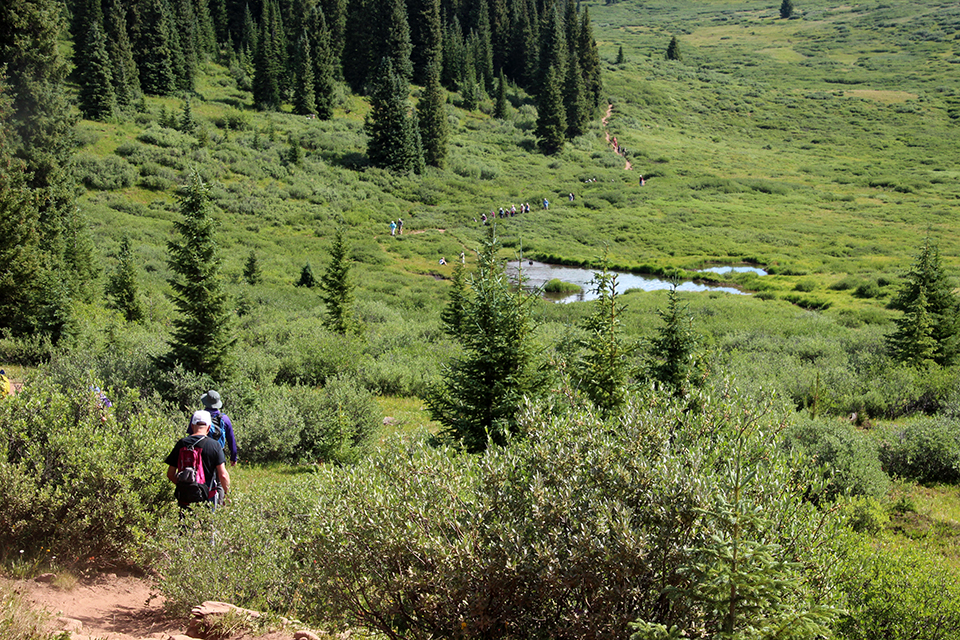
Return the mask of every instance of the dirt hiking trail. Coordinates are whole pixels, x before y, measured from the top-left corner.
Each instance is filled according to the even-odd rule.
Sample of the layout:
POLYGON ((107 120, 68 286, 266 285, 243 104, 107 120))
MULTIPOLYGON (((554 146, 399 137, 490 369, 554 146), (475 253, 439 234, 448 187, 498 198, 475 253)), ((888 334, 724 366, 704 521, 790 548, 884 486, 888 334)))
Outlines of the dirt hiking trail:
MULTIPOLYGON (((617 155, 623 156, 620 150, 615 138, 612 138, 607 128, 607 125, 613 111, 613 105, 609 102, 607 109, 602 119, 602 124, 604 129, 605 139, 606 141, 617 155)), ((629 160, 624 157, 625 163, 624 170, 632 170, 632 166, 629 160)))
MULTIPOLYGON (((164 600, 154 587, 150 579, 137 576, 104 573, 87 578, 81 578, 74 588, 64 589, 54 586, 52 574, 45 574, 31 580, 18 580, 0 579, 23 599, 32 609, 47 612, 50 618, 48 629, 52 632, 67 631, 73 640, 188 640, 193 637, 203 637, 191 628, 191 619, 171 618, 164 610, 164 600)), ((229 640, 310 640, 310 635, 289 629, 253 636, 242 632, 229 640)))

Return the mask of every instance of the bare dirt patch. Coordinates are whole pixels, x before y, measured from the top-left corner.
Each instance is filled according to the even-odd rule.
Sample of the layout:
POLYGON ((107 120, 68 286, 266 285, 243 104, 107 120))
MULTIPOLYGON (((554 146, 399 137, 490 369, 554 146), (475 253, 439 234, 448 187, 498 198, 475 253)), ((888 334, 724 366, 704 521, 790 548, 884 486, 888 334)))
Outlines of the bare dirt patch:
POLYGON ((12 587, 34 609, 47 611, 52 617, 51 630, 69 629, 77 635, 108 640, 138 640, 142 638, 161 638, 182 633, 187 621, 168 617, 164 612, 163 599, 154 589, 148 578, 107 573, 80 579, 74 588, 63 590, 44 578, 11 582, 12 587), (78 621, 82 625, 78 628, 69 621, 78 621))

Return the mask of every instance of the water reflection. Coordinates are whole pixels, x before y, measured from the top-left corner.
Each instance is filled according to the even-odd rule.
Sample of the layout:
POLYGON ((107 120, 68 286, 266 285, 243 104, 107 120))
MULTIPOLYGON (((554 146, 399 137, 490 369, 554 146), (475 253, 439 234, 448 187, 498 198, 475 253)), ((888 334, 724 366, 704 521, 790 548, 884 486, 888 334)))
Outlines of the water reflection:
MULTIPOLYGON (((558 302, 590 301, 598 297, 590 284, 595 272, 590 269, 547 264, 534 261, 524 261, 522 271, 526 287, 533 289, 541 287, 551 280, 555 279, 580 286, 582 291, 561 293, 543 292, 543 298, 558 302)), ((645 291, 666 290, 671 288, 672 283, 657 278, 622 272, 612 272, 617 274, 617 294, 633 289, 639 289, 645 291)), ((734 287, 711 286, 685 281, 677 287, 677 291, 692 292, 717 291, 740 295, 748 295, 734 287)), ((507 274, 516 281, 519 262, 513 261, 507 264, 507 274)))
POLYGON ((754 273, 763 276, 768 275, 765 270, 757 267, 745 266, 717 266, 698 270, 700 272, 709 272, 718 274, 735 273, 754 273))

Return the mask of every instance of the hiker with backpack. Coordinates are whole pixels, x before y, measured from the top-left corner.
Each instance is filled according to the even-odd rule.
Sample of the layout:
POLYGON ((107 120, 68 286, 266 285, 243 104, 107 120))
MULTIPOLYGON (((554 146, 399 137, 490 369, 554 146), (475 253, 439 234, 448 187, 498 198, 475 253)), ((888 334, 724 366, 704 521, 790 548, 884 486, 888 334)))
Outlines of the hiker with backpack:
POLYGON ((212 508, 224 503, 230 484, 230 477, 226 467, 223 448, 208 435, 212 421, 209 411, 196 411, 191 418, 191 432, 176 443, 172 451, 164 460, 168 466, 167 477, 176 487, 174 494, 181 509, 189 509, 194 503, 209 503, 212 508))
POLYGON ((214 390, 208 390, 200 399, 204 409, 210 412, 212 421, 209 436, 218 442, 224 450, 225 456, 228 452, 231 466, 236 465, 238 458, 238 451, 231 419, 221 411, 223 404, 220 394, 214 390))

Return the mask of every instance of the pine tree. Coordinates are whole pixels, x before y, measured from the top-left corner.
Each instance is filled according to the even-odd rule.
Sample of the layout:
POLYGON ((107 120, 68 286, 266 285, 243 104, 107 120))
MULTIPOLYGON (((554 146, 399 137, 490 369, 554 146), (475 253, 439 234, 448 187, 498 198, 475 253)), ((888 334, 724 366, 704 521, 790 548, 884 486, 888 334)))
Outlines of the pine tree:
POLYGON ((411 59, 412 49, 409 24, 407 18, 406 3, 402 0, 382 0, 389 3, 387 8, 389 13, 386 19, 384 38, 385 48, 382 55, 389 56, 393 64, 394 73, 398 74, 402 79, 408 82, 412 78, 413 68, 411 59))
POLYGON ((221 261, 215 236, 216 224, 210 214, 210 198, 207 187, 195 172, 190 185, 179 193, 181 219, 173 223, 179 237, 168 243, 168 264, 173 274, 168 282, 173 290, 172 300, 179 314, 173 321, 173 333, 169 343, 170 351, 157 361, 168 370, 180 365, 188 371, 209 376, 214 382, 221 383, 229 380, 233 348, 236 341, 231 314, 221 275, 221 261))
POLYGON ((180 121, 177 128, 184 133, 194 133, 198 125, 192 113, 191 101, 188 97, 184 99, 182 108, 180 121))
POLYGON ((378 81, 370 98, 371 107, 365 126, 369 139, 367 147, 367 155, 372 165, 398 172, 410 172, 415 170, 416 151, 409 113, 407 83, 393 69, 390 57, 384 57, 377 73, 378 81))
POLYGON ((936 362, 938 344, 933 334, 934 326, 929 310, 929 304, 925 290, 921 288, 914 299, 910 301, 904 311, 904 315, 895 320, 896 329, 887 341, 894 358, 904 363, 912 366, 923 367, 936 362))
POLYGON ((461 85, 466 73, 466 47, 460 25, 455 16, 452 23, 445 24, 443 32, 443 53, 442 60, 443 68, 441 76, 442 84, 450 90, 457 90, 461 85))
POLYGON ((619 45, 618 52, 615 64, 620 65, 625 64, 625 58, 622 45, 619 45))
POLYGON ((174 72, 174 59, 169 30, 169 21, 164 0, 145 0, 141 16, 140 37, 135 51, 142 89, 149 95, 168 95, 175 92, 177 87, 177 77, 174 72))
POLYGON ((452 273, 450 289, 448 296, 448 301, 440 316, 445 333, 454 338, 458 338, 465 320, 466 309, 469 298, 466 280, 465 267, 462 262, 457 262, 452 273))
POLYGON ((315 276, 314 276, 311 264, 307 262, 302 269, 299 280, 295 284, 295 286, 300 287, 313 288, 317 283, 315 276))
MULTIPOLYGON (((593 35, 589 12, 589 7, 584 7, 582 14, 577 49, 578 57, 584 81, 584 87, 587 103, 591 108, 588 112, 588 118, 599 109, 602 99, 603 90, 600 59, 597 45, 593 35)), ((622 45, 619 54, 622 58, 622 45)))
POLYGON ((585 134, 590 111, 591 111, 588 101, 578 58, 572 53, 567 65, 567 74, 563 89, 564 93, 564 102, 567 126, 566 136, 569 140, 585 134))
POLYGON ((792 16, 794 9, 792 0, 782 0, 779 11, 781 19, 788 19, 792 16))
POLYGON ((177 77, 177 88, 183 92, 190 92, 194 90, 199 58, 198 26, 193 7, 193 0, 172 0, 172 9, 170 17, 171 48, 174 54, 174 70, 177 77))
POLYGON ((314 64, 310 44, 305 29, 297 40, 295 82, 293 101, 294 112, 301 115, 313 115, 316 111, 314 64))
POLYGON ((676 37, 677 36, 673 36, 668 46, 666 54, 666 59, 668 60, 681 61, 682 59, 678 41, 676 37))
POLYGON ((282 72, 279 40, 278 35, 273 27, 274 20, 273 16, 274 4, 268 0, 264 5, 264 11, 261 16, 257 47, 254 58, 253 99, 258 108, 264 110, 276 110, 280 108, 281 96, 280 76, 282 72))
POLYGON ((497 92, 493 116, 498 119, 505 119, 507 114, 506 83, 504 76, 503 69, 501 69, 498 76, 497 92))
POLYGON ((354 285, 350 282, 350 263, 343 227, 338 227, 333 240, 330 253, 330 261, 319 283, 320 297, 326 307, 325 325, 332 331, 341 334, 346 334, 354 329, 354 323, 352 315, 352 306, 354 285))
POLYGON ((488 6, 486 2, 479 2, 479 16, 476 29, 473 33, 474 37, 474 58, 477 75, 477 80, 486 94, 493 93, 495 76, 492 36, 488 6))
POLYGON ((374 0, 351 0, 348 4, 342 61, 343 77, 355 93, 364 93, 369 77, 379 63, 379 59, 374 60, 373 56, 382 49, 382 43, 375 41, 378 29, 373 27, 379 20, 373 6, 374 0))
POLYGON ((446 96, 440 82, 440 74, 439 61, 435 59, 428 67, 422 96, 417 108, 420 132, 423 148, 423 158, 426 164, 434 167, 443 168, 447 157, 449 135, 446 108, 446 96))
POLYGON ((251 285, 259 285, 262 281, 262 269, 257 255, 255 250, 251 250, 244 265, 243 276, 246 282, 251 285))
POLYGON ((73 61, 78 75, 82 75, 88 64, 88 47, 90 39, 90 34, 94 24, 100 24, 102 29, 104 23, 100 0, 78 0, 73 4, 70 25, 70 32, 74 43, 73 52, 73 61))
POLYGON ((928 351, 925 336, 932 338, 936 346, 932 359, 938 364, 946 366, 956 362, 960 348, 960 302, 953 290, 953 284, 947 276, 942 262, 938 245, 928 237, 924 242, 897 295, 890 303, 891 308, 904 312, 905 316, 897 321, 898 328, 890 338, 890 343, 897 358, 906 362, 915 362, 925 359, 928 351), (914 347, 910 346, 911 340, 916 340, 914 347), (929 324, 929 329, 920 324, 929 324))
POLYGON ((134 57, 132 45, 128 34, 124 8, 120 0, 105 0, 104 9, 104 25, 107 38, 107 47, 111 65, 114 92, 119 106, 123 108, 129 108, 136 104, 141 98, 141 88, 138 71, 134 57))
POLYGON ((117 107, 117 103, 112 81, 111 62, 108 55, 106 38, 100 23, 92 21, 86 34, 85 55, 85 66, 79 70, 79 85, 78 100, 81 111, 86 118, 92 120, 106 120, 113 115, 117 107))
POLYGON ((328 28, 324 13, 318 8, 314 8, 309 24, 313 37, 311 54, 314 65, 314 95, 318 119, 327 120, 333 116, 334 100, 337 72, 336 66, 339 59, 335 55, 331 45, 332 31, 328 28))
POLYGON ((692 328, 692 320, 685 305, 681 304, 676 286, 673 286, 668 295, 668 305, 666 310, 657 310, 664 324, 650 345, 649 360, 649 371, 650 377, 678 396, 685 396, 692 387, 701 386, 704 364, 699 353, 698 339, 692 328))
POLYGON ((637 346, 624 340, 621 318, 625 307, 618 303, 617 275, 610 272, 604 258, 602 271, 595 273, 592 283, 598 296, 593 305, 593 313, 581 324, 587 335, 580 343, 583 353, 576 366, 580 387, 598 409, 606 415, 614 414, 625 407, 631 367, 629 360, 637 346))
MULTIPOLYGON (((342 59, 344 51, 348 10, 348 0, 321 0, 318 6, 322 11, 328 30, 328 39, 327 46, 330 58, 337 66, 342 59)), ((342 69, 338 68, 334 72, 333 80, 340 79, 342 75, 342 69)))
POLYGON ((443 52, 443 36, 440 15, 440 5, 439 0, 411 0, 410 7, 410 36, 412 47, 413 79, 416 84, 426 85, 428 78, 428 65, 441 63, 443 52))
POLYGON ((555 67, 551 67, 547 73, 538 98, 538 114, 536 126, 536 134, 541 151, 549 156, 556 153, 563 149, 567 128, 565 112, 558 71, 555 67))
POLYGON ((529 308, 534 298, 512 284, 506 274, 503 262, 497 256, 499 243, 492 224, 479 257, 477 271, 470 280, 472 295, 463 301, 463 313, 457 338, 465 354, 450 364, 443 372, 441 382, 431 389, 426 400, 431 417, 443 426, 442 435, 472 453, 484 451, 490 443, 503 446, 512 435, 518 435, 517 414, 525 397, 538 397, 542 392, 547 380, 535 365, 532 337, 533 326, 529 308))
POLYGON ((543 92, 548 72, 553 69, 557 75, 557 83, 562 82, 566 75, 566 66, 568 55, 564 21, 560 14, 558 6, 554 5, 551 9, 546 10, 543 19, 544 24, 541 29, 540 52, 540 67, 538 75, 538 86, 537 91, 538 95, 543 92))
POLYGON ((7 83, 0 82, 1 99, 9 98, 7 113, 0 119, 9 159, 6 167, 0 167, 0 178, 6 174, 2 242, 4 259, 12 259, 20 280, 0 287, 11 286, 0 297, 12 292, 12 297, 0 300, 0 327, 6 327, 16 335, 45 335, 55 342, 62 337, 70 319, 72 298, 91 295, 94 284, 93 261, 81 214, 75 204, 72 179, 68 166, 74 147, 74 121, 64 84, 68 69, 59 53, 63 24, 60 4, 54 0, 27 0, 20 2, 0 3, 0 58, 6 65, 7 83))
POLYGON ((128 322, 140 322, 144 317, 143 305, 140 299, 135 267, 128 237, 124 236, 121 242, 117 266, 108 283, 106 292, 111 300, 111 307, 120 311, 128 322))

